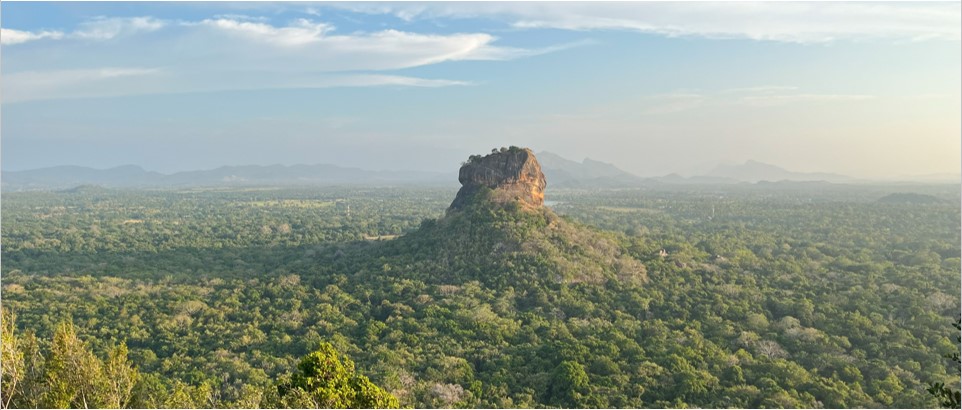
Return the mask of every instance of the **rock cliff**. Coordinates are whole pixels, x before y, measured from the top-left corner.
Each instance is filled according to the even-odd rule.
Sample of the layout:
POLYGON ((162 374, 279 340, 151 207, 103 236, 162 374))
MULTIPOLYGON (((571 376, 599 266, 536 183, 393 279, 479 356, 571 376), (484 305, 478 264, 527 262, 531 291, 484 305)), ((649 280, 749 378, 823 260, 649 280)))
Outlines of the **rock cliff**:
POLYGON ((517 201, 525 208, 538 208, 543 205, 546 180, 539 164, 533 152, 526 148, 511 147, 507 149, 503 148, 486 156, 471 156, 459 170, 459 180, 462 185, 449 209, 454 210, 460 209, 473 201, 480 192, 490 190, 490 195, 485 196, 492 202, 505 204, 517 201))

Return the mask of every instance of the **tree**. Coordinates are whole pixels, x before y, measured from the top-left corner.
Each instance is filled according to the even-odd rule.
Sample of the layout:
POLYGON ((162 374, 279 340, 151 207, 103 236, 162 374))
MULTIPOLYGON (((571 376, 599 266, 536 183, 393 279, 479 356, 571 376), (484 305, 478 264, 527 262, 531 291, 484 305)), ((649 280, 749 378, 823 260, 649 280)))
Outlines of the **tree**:
POLYGON ((2 349, 2 356, 0 356, 0 369, 2 369, 2 384, 0 384, 0 405, 3 408, 10 408, 11 399, 19 393, 22 389, 22 383, 25 371, 24 354, 19 345, 14 333, 14 327, 15 315, 8 311, 4 311, 0 310, 0 326, 2 326, 2 338, 0 338, 0 349, 2 349))
POLYGON ((549 389, 550 401, 563 407, 572 408, 583 407, 584 397, 588 392, 589 384, 589 379, 584 367, 579 363, 571 361, 564 361, 555 368, 549 389))
POLYGON ((45 375, 47 387, 45 394, 42 400, 42 406, 52 408, 82 408, 103 407, 106 387, 104 381, 102 364, 87 348, 85 344, 77 336, 72 323, 67 322, 60 324, 55 332, 50 352, 45 361, 45 375))
POLYGON ((297 366, 298 371, 291 376, 289 380, 278 384, 276 403, 270 403, 282 407, 321 408, 399 408, 399 402, 394 396, 375 385, 365 376, 355 373, 354 362, 349 358, 339 355, 331 344, 323 342, 318 350, 304 357, 297 366))
MULTIPOLYGON (((945 385, 942 381, 937 383, 931 383, 927 391, 938 399, 940 406, 947 408, 959 408, 962 403, 962 393, 958 390, 953 390, 945 385)), ((955 374, 958 374, 959 366, 962 362, 960 359, 960 351, 944 355, 956 363, 955 374)), ((962 317, 952 325, 957 329, 962 331, 962 317)), ((962 334, 956 336, 957 342, 962 342, 962 334)))
POLYGON ((110 352, 104 367, 104 373, 106 384, 106 397, 105 406, 112 408, 127 408, 130 403, 133 396, 133 390, 139 378, 139 373, 128 359, 128 351, 126 343, 122 342, 110 352))

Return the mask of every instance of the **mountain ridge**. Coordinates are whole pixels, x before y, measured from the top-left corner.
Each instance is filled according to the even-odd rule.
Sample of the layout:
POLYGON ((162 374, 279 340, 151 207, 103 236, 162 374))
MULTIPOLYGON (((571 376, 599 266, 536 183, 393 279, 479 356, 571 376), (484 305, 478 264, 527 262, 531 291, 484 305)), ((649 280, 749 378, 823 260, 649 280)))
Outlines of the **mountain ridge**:
POLYGON ((704 176, 734 179, 740 181, 754 183, 762 181, 776 182, 781 181, 823 181, 835 183, 844 183, 853 182, 855 178, 839 174, 817 172, 813 173, 790 171, 784 168, 774 165, 754 160, 748 160, 743 163, 734 165, 720 164, 710 171, 704 176))
POLYGON ((276 164, 267 166, 255 165, 226 166, 205 170, 183 171, 167 174, 147 170, 135 165, 125 165, 104 169, 68 165, 20 171, 3 171, 2 176, 3 191, 59 189, 67 189, 82 185, 100 185, 111 188, 184 187, 233 185, 237 186, 273 184, 277 185, 344 184, 376 184, 441 183, 443 174, 429 171, 389 170, 375 171, 329 164, 306 164, 284 165, 276 164))
MULTIPOLYGON (((124 165, 103 169, 74 165, 65 165, 18 171, 2 171, 0 187, 4 192, 69 189, 84 185, 98 185, 108 188, 173 188, 227 186, 261 186, 268 185, 287 186, 310 185, 452 185, 450 179, 443 172, 405 170, 372 170, 328 164, 275 165, 227 165, 211 169, 183 171, 167 174, 147 170, 137 165, 124 165)), ((623 170, 612 164, 587 158, 580 162, 567 159, 547 151, 537 153, 543 171, 555 189, 642 188, 678 185, 724 185, 793 182, 821 182, 829 184, 934 184, 957 183, 962 181, 962 175, 949 173, 914 175, 876 179, 861 179, 833 173, 797 172, 751 159, 741 164, 721 164, 706 172, 695 175, 683 176, 678 173, 670 173, 662 176, 642 177, 623 170)))
POLYGON ((552 182, 553 186, 564 188, 602 187, 617 187, 642 185, 644 179, 621 169, 612 164, 586 158, 580 163, 547 151, 541 151, 537 156, 545 174, 552 182))

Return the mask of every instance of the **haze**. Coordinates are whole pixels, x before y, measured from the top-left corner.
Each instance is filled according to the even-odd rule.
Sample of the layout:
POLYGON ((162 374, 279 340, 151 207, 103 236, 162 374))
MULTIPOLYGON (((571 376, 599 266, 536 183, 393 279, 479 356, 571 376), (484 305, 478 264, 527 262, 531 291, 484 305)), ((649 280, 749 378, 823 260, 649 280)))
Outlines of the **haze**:
POLYGON ((629 3, 607 4, 567 3, 385 3, 312 4, 214 3, 2 3, 2 169, 9 171, 70 164, 105 168, 129 163, 162 172, 212 168, 223 165, 325 163, 374 169, 449 171, 469 155, 500 146, 521 145, 579 160, 590 156, 642 176, 698 173, 719 164, 753 159, 804 172, 831 172, 866 178, 960 172, 961 57, 960 52, 960 3, 629 3))

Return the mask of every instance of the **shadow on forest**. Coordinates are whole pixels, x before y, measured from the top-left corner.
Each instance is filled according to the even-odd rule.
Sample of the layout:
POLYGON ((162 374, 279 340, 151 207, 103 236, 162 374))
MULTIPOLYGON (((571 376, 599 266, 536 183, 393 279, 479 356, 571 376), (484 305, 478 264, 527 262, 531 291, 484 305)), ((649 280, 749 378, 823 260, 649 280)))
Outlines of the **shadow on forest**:
POLYGON ((124 251, 70 252, 27 250, 15 252, 3 252, 3 274, 7 279, 21 275, 115 277, 143 280, 171 280, 177 282, 216 277, 226 279, 251 278, 266 278, 296 272, 316 272, 318 267, 347 268, 347 261, 371 252, 383 245, 382 241, 369 241, 359 240, 349 242, 287 246, 277 245, 211 248, 179 248, 156 251, 124 251))

